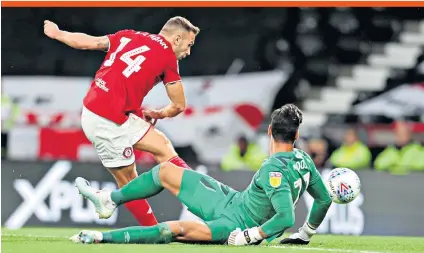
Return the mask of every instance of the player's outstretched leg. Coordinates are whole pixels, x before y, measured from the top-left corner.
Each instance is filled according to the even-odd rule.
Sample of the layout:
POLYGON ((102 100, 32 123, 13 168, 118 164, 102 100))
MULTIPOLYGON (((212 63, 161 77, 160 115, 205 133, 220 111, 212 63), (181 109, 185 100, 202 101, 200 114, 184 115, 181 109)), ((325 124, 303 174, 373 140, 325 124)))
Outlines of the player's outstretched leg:
POLYGON ((208 226, 204 223, 193 221, 171 221, 148 227, 137 226, 104 232, 84 230, 70 238, 73 242, 88 244, 100 243, 123 244, 125 243, 130 244, 166 244, 175 241, 186 242, 207 242, 212 240, 212 234, 208 226))
POLYGON ((179 194, 184 168, 178 167, 170 163, 165 162, 142 174, 118 190, 113 191, 97 190, 90 186, 90 184, 84 178, 78 177, 75 182, 80 194, 92 201, 100 218, 106 219, 112 215, 117 206, 137 199, 145 199, 160 193, 165 188, 175 195, 179 194))

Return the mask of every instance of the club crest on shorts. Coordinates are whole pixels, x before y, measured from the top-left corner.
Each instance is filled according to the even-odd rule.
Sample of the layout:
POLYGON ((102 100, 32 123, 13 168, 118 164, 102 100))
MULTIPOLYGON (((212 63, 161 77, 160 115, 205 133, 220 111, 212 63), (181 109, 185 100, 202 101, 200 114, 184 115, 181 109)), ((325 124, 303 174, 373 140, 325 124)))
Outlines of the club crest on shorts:
POLYGON ((128 147, 126 148, 125 148, 123 152, 123 156, 126 158, 130 158, 131 157, 133 153, 132 148, 128 147))
POLYGON ((269 182, 271 186, 275 188, 281 185, 282 177, 282 173, 278 172, 269 172, 269 182))

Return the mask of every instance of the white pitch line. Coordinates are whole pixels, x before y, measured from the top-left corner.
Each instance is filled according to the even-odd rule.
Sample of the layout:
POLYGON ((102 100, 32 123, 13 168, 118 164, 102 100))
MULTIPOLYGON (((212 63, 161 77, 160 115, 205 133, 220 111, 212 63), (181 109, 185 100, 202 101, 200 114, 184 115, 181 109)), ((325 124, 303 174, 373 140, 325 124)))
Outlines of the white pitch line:
POLYGON ((43 238, 60 239, 66 239, 69 237, 63 236, 52 236, 32 235, 24 234, 26 235, 14 234, 6 234, 8 233, 4 234, 2 232, 1 236, 4 237, 2 236, 11 237, 24 237, 39 238, 43 238))
MULTIPOLYGON (((352 253, 387 253, 385 252, 374 251, 354 250, 339 249, 333 248, 326 248, 306 247, 287 246, 279 245, 263 245, 264 247, 279 248, 292 249, 296 250, 313 251, 335 252, 352 253)), ((1 234, 1 236, 18 237, 26 237, 41 238, 62 239, 69 239, 69 237, 63 236, 45 236, 27 235, 11 234, 5 233, 7 234, 1 234)))
POLYGON ((270 245, 266 247, 279 248, 285 248, 290 249, 303 250, 308 251, 306 250, 315 251, 336 252, 351 253, 386 253, 384 252, 372 251, 354 250, 339 249, 333 248, 325 248, 307 247, 291 247, 279 245, 270 245))

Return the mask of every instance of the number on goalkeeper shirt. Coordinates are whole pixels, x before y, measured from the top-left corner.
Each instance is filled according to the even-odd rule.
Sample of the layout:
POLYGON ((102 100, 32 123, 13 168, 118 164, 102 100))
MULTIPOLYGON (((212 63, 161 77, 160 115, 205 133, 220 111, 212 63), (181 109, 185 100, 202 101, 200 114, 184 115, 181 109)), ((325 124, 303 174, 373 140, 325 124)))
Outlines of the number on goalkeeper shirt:
POLYGON ((310 179, 310 172, 308 172, 301 178, 297 179, 294 183, 294 187, 297 191, 297 196, 293 204, 296 205, 299 199, 302 188, 303 185, 305 190, 308 187, 310 179), (305 182, 304 186, 303 183, 301 182, 305 182), (302 179, 303 177, 303 181, 302 179))

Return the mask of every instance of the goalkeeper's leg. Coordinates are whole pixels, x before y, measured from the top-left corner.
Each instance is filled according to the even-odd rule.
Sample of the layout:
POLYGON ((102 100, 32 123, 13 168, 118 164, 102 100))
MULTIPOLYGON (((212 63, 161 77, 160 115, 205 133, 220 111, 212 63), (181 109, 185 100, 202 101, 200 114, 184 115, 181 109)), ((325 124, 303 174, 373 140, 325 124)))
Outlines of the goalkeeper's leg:
POLYGON ((204 223, 197 221, 173 221, 161 223, 157 225, 149 227, 144 227, 138 226, 103 232, 87 230, 84 230, 70 238, 73 241, 79 243, 91 244, 95 243, 128 244, 165 244, 173 242, 194 243, 203 243, 224 244, 227 240, 230 233, 237 228, 237 224, 225 217, 204 223))
POLYGON ((85 230, 82 231, 78 234, 71 237, 70 239, 75 242, 88 244, 99 243, 124 244, 165 244, 177 241, 184 242, 210 242, 212 239, 212 234, 208 226, 204 223, 193 221, 172 221, 168 222, 160 223, 158 225, 147 227, 137 226, 104 232, 85 230))
POLYGON ((160 193, 165 188, 175 195, 179 193, 183 172, 185 169, 168 162, 164 162, 156 166, 151 170, 142 174, 128 183, 120 189, 111 192, 103 190, 99 191, 91 186, 88 181, 80 177, 76 179, 76 186, 82 195, 92 201, 100 218, 109 218, 113 213, 117 206, 138 199, 145 199, 160 193))
POLYGON ((196 172, 179 167, 169 162, 166 162, 156 166, 151 170, 142 174, 118 190, 111 192, 103 190, 100 191, 91 187, 86 179, 80 178, 76 178, 76 185, 82 195, 92 201, 100 218, 109 218, 113 213, 117 206, 138 199, 145 199, 155 195, 162 191, 164 188, 168 190, 173 194, 195 214, 204 220, 213 220, 218 219, 226 204, 230 199, 233 190, 210 177, 196 172))

